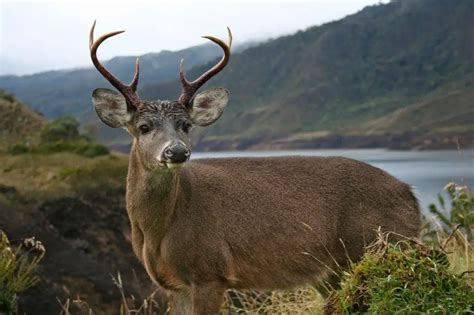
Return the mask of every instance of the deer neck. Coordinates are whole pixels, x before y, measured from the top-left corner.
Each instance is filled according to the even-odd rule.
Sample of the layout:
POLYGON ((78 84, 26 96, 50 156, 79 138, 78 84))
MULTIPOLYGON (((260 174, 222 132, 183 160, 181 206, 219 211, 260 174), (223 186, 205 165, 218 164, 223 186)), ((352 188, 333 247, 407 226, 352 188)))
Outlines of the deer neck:
POLYGON ((127 191, 126 195, 127 207, 127 211, 132 224, 138 225, 144 234, 153 233, 154 235, 163 237, 169 226, 176 204, 179 191, 179 179, 180 169, 159 168, 151 170, 146 168, 141 161, 139 153, 134 142, 131 149, 127 181, 127 191))

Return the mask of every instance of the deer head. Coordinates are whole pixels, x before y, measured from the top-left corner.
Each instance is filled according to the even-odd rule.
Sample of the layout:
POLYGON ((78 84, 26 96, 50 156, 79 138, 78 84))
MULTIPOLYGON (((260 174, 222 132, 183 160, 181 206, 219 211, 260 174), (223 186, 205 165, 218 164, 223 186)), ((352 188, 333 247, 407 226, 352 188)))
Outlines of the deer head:
POLYGON ((221 46, 224 52, 222 59, 210 69, 193 81, 188 81, 185 76, 183 60, 181 60, 179 74, 182 87, 181 96, 175 101, 160 100, 152 101, 146 101, 139 98, 137 91, 139 76, 139 59, 136 60, 134 77, 129 85, 124 84, 107 70, 99 61, 97 57, 97 50, 101 43, 111 37, 124 32, 125 31, 117 31, 106 34, 94 41, 95 21, 90 31, 89 46, 92 61, 98 71, 121 93, 108 89, 100 88, 93 91, 92 98, 94 107, 100 119, 109 126, 114 128, 123 127, 134 137, 134 147, 143 165, 150 169, 161 167, 171 167, 182 164, 188 160, 191 153, 189 137, 189 131, 192 126, 208 126, 219 118, 228 102, 229 92, 223 88, 213 88, 195 95, 199 88, 224 68, 229 60, 232 41, 232 35, 228 27, 228 44, 217 38, 210 36, 202 36, 221 46))

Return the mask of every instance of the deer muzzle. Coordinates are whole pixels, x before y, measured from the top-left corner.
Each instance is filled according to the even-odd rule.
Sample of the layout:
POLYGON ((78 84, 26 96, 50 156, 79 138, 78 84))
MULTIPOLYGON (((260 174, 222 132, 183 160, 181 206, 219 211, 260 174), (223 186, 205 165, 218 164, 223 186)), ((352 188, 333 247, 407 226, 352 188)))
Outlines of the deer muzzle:
POLYGON ((171 144, 164 148, 161 159, 164 163, 169 164, 180 164, 186 162, 189 158, 191 153, 189 149, 182 143, 181 142, 177 142, 171 144))

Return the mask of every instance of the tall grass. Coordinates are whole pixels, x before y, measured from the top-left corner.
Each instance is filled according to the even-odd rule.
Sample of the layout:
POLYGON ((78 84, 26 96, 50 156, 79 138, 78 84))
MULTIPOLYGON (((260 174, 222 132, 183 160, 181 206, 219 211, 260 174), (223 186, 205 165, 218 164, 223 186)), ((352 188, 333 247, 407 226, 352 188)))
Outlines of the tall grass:
POLYGON ((41 242, 37 241, 33 238, 25 239, 20 245, 13 247, 4 232, 0 230, 0 314, 12 314, 16 312, 16 308, 18 295, 36 284, 40 280, 35 274, 35 270, 45 254, 45 250, 41 242))

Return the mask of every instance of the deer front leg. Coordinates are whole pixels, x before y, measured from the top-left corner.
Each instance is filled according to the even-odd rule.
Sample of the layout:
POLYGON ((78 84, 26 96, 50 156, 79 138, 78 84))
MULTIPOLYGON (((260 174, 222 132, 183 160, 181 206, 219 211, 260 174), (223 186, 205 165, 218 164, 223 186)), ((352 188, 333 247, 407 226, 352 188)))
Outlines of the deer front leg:
POLYGON ((226 288, 222 284, 218 283, 208 283, 203 285, 193 285, 191 290, 192 304, 192 315, 218 315, 220 310, 221 305, 223 301, 223 296, 226 288))
POLYGON ((166 314, 173 315, 186 315, 191 314, 191 296, 187 290, 180 291, 169 291, 168 296, 168 313, 166 314))

